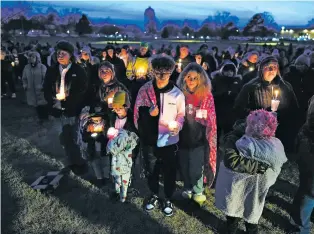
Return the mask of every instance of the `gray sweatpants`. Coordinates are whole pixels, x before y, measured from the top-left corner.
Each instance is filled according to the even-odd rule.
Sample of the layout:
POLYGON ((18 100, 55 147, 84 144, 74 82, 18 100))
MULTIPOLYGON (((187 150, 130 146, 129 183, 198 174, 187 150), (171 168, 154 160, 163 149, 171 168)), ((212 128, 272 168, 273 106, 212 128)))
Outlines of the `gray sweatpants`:
POLYGON ((205 146, 200 146, 196 148, 186 149, 179 149, 179 162, 183 179, 184 185, 184 189, 192 191, 197 194, 203 192, 204 190, 203 182, 204 162, 205 146))

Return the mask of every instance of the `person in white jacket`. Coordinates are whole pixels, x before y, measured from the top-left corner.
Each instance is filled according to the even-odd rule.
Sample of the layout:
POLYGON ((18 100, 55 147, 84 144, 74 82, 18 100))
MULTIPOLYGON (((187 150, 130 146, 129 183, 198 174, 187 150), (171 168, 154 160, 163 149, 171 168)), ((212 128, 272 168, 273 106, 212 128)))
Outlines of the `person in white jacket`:
POLYGON ((182 128, 185 114, 185 98, 183 93, 173 83, 169 81, 171 75, 175 67, 175 62, 170 56, 157 56, 151 61, 152 67, 153 80, 148 82, 140 89, 136 99, 134 110, 134 122, 139 131, 141 146, 145 164, 146 175, 148 179, 148 185, 152 194, 145 207, 146 211, 152 211, 158 204, 159 200, 158 196, 159 188, 159 177, 161 170, 163 171, 165 200, 163 207, 163 211, 166 216, 171 216, 173 213, 173 206, 170 200, 175 190, 176 168, 176 154, 178 150, 179 132, 182 128))

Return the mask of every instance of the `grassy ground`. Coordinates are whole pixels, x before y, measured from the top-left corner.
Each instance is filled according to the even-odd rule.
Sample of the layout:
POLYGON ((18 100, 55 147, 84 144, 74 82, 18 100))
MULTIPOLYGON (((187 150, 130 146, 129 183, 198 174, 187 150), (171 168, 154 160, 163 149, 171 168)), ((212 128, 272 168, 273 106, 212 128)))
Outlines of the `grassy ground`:
MULTIPOLYGON (((198 234, 203 233, 224 233, 225 224, 223 215, 214 206, 214 190, 206 190, 208 200, 204 208, 201 209, 194 204, 180 200, 177 191, 176 212, 172 218, 165 218, 159 210, 147 215, 142 208, 142 203, 148 192, 145 182, 137 177, 135 183, 141 194, 134 197, 129 204, 114 203, 109 198, 108 187, 101 190, 91 184, 87 179, 90 175, 82 177, 71 174, 63 179, 55 192, 49 195, 45 195, 35 191, 28 185, 45 172, 62 169, 63 150, 59 145, 56 130, 57 120, 51 120, 42 126, 38 125, 34 110, 23 103, 24 96, 18 92, 19 99, 15 100, 2 100, 1 146, 2 162, 1 174, 2 198, 2 233, 12 234, 17 233, 38 234, 45 233, 74 233, 78 234, 89 233, 192 233, 198 234)), ((290 205, 298 184, 297 178, 298 174, 296 167, 293 163, 286 163, 279 179, 271 191, 260 222, 261 233, 286 233, 291 228, 287 211, 290 205)), ((178 191, 182 185, 178 182, 178 191)))

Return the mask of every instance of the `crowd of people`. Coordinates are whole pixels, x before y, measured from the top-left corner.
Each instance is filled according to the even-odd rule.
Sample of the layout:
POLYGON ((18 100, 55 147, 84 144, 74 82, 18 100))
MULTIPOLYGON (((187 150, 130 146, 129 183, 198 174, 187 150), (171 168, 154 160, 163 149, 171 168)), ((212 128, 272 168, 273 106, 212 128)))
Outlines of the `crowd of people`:
POLYGON ((281 44, 256 48, 245 47, 229 48, 221 52, 204 44, 193 53, 187 44, 181 44, 174 48, 170 45, 155 49, 146 42, 141 42, 138 50, 127 45, 119 47, 109 44, 103 49, 96 49, 91 46, 78 43, 74 47, 70 42, 61 40, 54 47, 47 44, 43 46, 36 42, 28 45, 9 43, 1 48, 1 95, 3 102, 7 97, 16 98, 15 84, 21 83, 26 95, 27 104, 36 108, 40 124, 47 122, 51 115, 60 121, 60 143, 65 151, 65 166, 77 174, 86 173, 89 165, 93 170, 97 187, 113 186, 112 198, 124 202, 128 200, 128 190, 133 187, 135 166, 139 164, 141 174, 146 177, 151 195, 144 205, 147 213, 159 207, 166 216, 172 216, 174 211, 173 200, 177 180, 183 180, 182 198, 192 200, 201 205, 207 199, 204 193, 205 185, 215 189, 215 205, 226 215, 228 233, 236 233, 241 219, 245 221, 247 233, 258 233, 258 222, 261 216, 269 188, 275 183, 283 164, 288 160, 296 160, 300 173, 300 186, 294 199, 291 214, 292 220, 299 233, 310 233, 310 220, 314 204, 314 51, 309 47, 294 48, 291 43, 288 48, 281 44), (164 187, 164 200, 159 194, 159 184, 162 178, 164 187), (222 150, 221 161, 217 155, 218 149, 222 150), (292 152, 297 154, 296 159, 289 158, 292 152))

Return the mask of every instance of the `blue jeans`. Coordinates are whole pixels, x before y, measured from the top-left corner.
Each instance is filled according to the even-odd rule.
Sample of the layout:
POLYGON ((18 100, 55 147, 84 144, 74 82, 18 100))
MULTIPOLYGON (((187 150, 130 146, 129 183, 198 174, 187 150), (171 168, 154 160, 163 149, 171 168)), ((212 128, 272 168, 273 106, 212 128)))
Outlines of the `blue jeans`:
POLYGON ((293 202, 293 215, 292 215, 295 222, 299 227, 300 229, 300 234, 310 234, 311 219, 311 215, 313 211, 314 207, 314 198, 308 196, 303 194, 297 194, 293 202))

